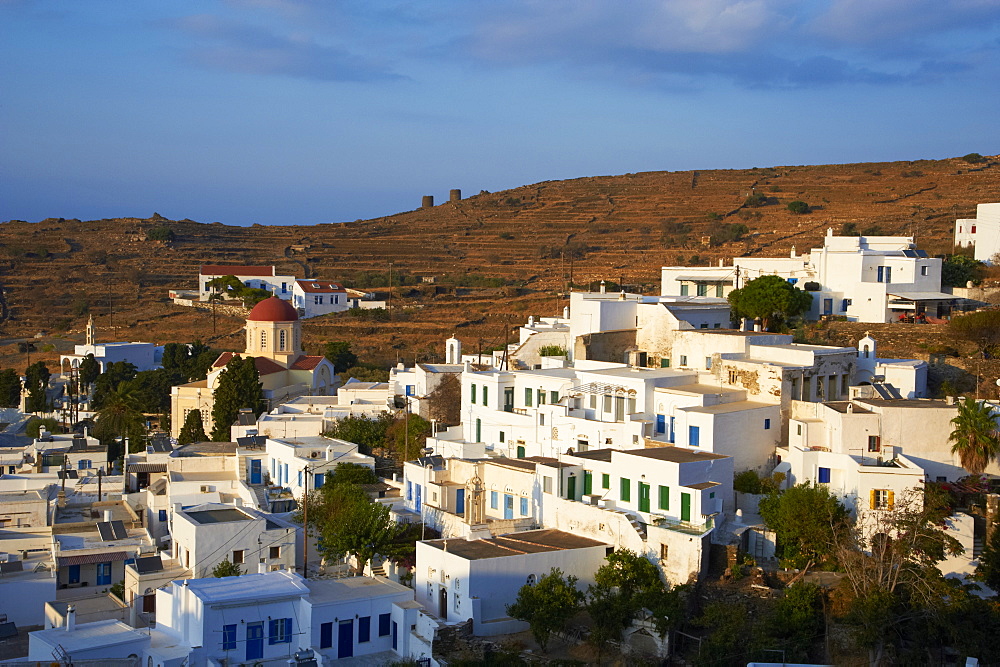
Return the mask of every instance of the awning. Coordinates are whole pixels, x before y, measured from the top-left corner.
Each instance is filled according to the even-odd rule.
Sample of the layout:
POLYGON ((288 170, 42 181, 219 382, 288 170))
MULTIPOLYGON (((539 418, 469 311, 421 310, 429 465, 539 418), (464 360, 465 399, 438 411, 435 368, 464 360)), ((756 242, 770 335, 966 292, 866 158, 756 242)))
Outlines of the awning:
POLYGON ((75 565, 92 564, 109 562, 126 561, 129 557, 129 553, 121 550, 116 552, 96 553, 72 556, 63 556, 57 557, 57 567, 62 567, 75 565))
POLYGON ((135 463, 128 465, 128 472, 137 473, 141 473, 160 472, 165 473, 167 470, 167 463, 135 463))
POLYGON ((898 293, 889 292, 888 296, 917 301, 953 300, 959 298, 954 295, 941 292, 896 292, 898 293))

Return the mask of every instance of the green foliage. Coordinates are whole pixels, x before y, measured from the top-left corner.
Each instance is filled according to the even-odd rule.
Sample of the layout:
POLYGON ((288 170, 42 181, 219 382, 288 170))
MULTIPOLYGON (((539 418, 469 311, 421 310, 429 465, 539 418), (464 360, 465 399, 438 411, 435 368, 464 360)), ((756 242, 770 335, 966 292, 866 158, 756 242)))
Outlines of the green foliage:
POLYGON ((840 236, 861 236, 860 232, 857 227, 857 223, 853 222, 846 222, 841 225, 840 236))
POLYGON ((376 556, 397 557, 406 550, 406 546, 399 543, 398 539, 403 529, 391 516, 389 507, 380 503, 373 503, 358 485, 350 482, 325 485, 319 490, 310 494, 309 507, 309 526, 320 534, 323 555, 331 559, 350 555, 356 557, 360 571, 376 556))
POLYGON ((942 285, 956 287, 965 287, 969 281, 976 285, 980 284, 985 276, 986 265, 982 262, 971 257, 956 254, 948 257, 942 262, 942 285))
POLYGON ((810 206, 806 202, 799 200, 795 200, 787 204, 787 209, 794 214, 806 214, 810 212, 810 206))
POLYGON ((424 446, 426 438, 431 434, 431 424, 425 419, 415 414, 409 414, 408 416, 398 417, 387 430, 385 436, 385 443, 400 461, 411 461, 418 457, 420 449, 424 446))
POLYGON ((997 423, 990 406, 984 401, 978 401, 970 396, 958 404, 958 412, 950 422, 955 426, 948 439, 952 444, 952 454, 958 454, 963 467, 972 474, 981 474, 991 462, 995 461, 1000 453, 1000 435, 997 431, 997 423))
POLYGON ((178 436, 178 444, 182 445, 189 444, 193 442, 203 442, 208 441, 208 437, 204 429, 203 419, 200 411, 195 409, 189 412, 185 418, 184 422, 178 436))
POLYGON ((41 418, 33 417, 28 422, 25 429, 26 435, 34 439, 38 439, 42 426, 50 433, 62 433, 63 429, 59 423, 55 418, 41 418))
POLYGON ((21 394, 22 386, 20 377, 14 369, 3 369, 0 373, 0 407, 15 408, 19 406, 21 394))
POLYGON ((102 408, 107 395, 116 389, 123 383, 133 379, 137 373, 137 367, 132 363, 125 361, 108 363, 105 366, 105 371, 98 376, 94 384, 94 389, 91 403, 94 408, 98 410, 102 408))
POLYGON ((341 373, 356 365, 358 361, 357 357, 351 350, 351 346, 350 342, 344 341, 332 341, 324 343, 321 352, 325 358, 333 364, 337 373, 341 373))
POLYGON ((519 589, 515 602, 507 607, 509 617, 528 622, 532 633, 542 650, 546 652, 549 639, 552 633, 564 630, 573 616, 578 612, 584 597, 582 592, 577 589, 577 578, 571 575, 565 576, 559 568, 553 568, 551 572, 541 577, 535 585, 526 584, 519 589))
POLYGON ((780 555, 785 558, 804 561, 810 559, 818 562, 832 553, 833 529, 846 519, 847 511, 825 486, 814 486, 804 483, 785 490, 771 493, 760 501, 759 512, 768 527, 776 533, 777 549, 780 555))
POLYGON ((539 355, 543 357, 552 356, 557 357, 566 355, 567 351, 565 347, 560 345, 548 345, 540 347, 539 351, 539 355))
POLYGON ((124 579, 110 586, 108 590, 113 595, 123 602, 125 601, 124 595, 125 591, 124 579))
POLYGON ((978 153, 974 152, 966 155, 961 158, 961 159, 970 164, 982 164, 988 162, 986 158, 978 153))
POLYGON ((80 383, 85 386, 92 385, 101 373, 100 366, 93 353, 88 353, 81 362, 78 370, 80 383))
MULTIPOLYGON (((118 438, 128 438, 133 451, 144 446, 147 433, 144 418, 139 406, 134 388, 126 380, 105 394, 101 409, 97 411, 94 434, 103 444, 110 445, 118 438)), ((109 451, 109 460, 118 458, 111 453, 118 453, 109 451)))
POLYGON ((710 242, 713 246, 736 241, 740 239, 750 231, 746 224, 738 223, 724 223, 712 227, 710 234, 710 242))
POLYGON ((786 660, 793 662, 809 662, 811 650, 816 642, 816 638, 822 636, 824 628, 822 612, 822 590, 814 584, 798 583, 785 589, 783 597, 778 600, 766 621, 764 631, 769 640, 767 646, 784 651, 786 660))
POLYGON ((384 322, 389 322, 389 311, 385 308, 374 308, 368 309, 357 307, 353 307, 346 311, 350 316, 363 321, 384 322))
POLYGON ((264 410, 264 397, 262 387, 253 357, 234 356, 219 377, 212 414, 213 422, 212 440, 226 442, 231 438, 231 426, 235 421, 241 408, 250 408, 255 416, 259 416, 264 410))
POLYGON ((379 483, 380 479, 376 473, 369 467, 358 464, 346 462, 338 464, 334 469, 334 471, 326 477, 324 484, 336 485, 339 484, 351 484, 362 485, 379 483))
POLYGON ((371 454, 372 448, 384 446, 388 429, 392 426, 395 418, 390 414, 384 413, 375 417, 357 416, 350 416, 337 420, 331 429, 324 433, 327 437, 335 438, 358 444, 361 452, 365 454, 371 454))
POLYGON ((248 287, 234 275, 227 275, 218 277, 208 281, 208 285, 212 290, 227 294, 231 297, 242 300, 244 307, 250 308, 265 299, 273 296, 268 290, 248 287))
POLYGON ((773 203, 777 203, 777 200, 761 193, 756 193, 747 197, 744 201, 744 206, 755 208, 765 206, 773 203))
POLYGON ((212 576, 218 578, 237 576, 241 576, 243 573, 241 566, 232 562, 227 558, 217 564, 212 571, 212 576))
POLYGON ((754 635, 752 620, 745 603, 739 602, 714 602, 707 605, 702 614, 693 621, 695 625, 703 628, 707 635, 701 643, 697 656, 694 661, 695 665, 715 666, 745 664, 750 662, 758 647, 759 639, 754 635))
POLYGON ((148 240, 173 242, 176 238, 176 235, 174 231, 165 225, 154 227, 148 230, 146 235, 148 240))
POLYGON ((775 492, 779 489, 780 480, 774 477, 761 478, 755 470, 746 470, 737 474, 734 478, 734 490, 743 493, 761 495, 775 492))
POLYGON ((135 395, 140 411, 147 413, 167 413, 170 409, 170 402, 171 388, 184 382, 184 378, 178 371, 171 371, 161 368, 152 370, 138 372, 132 380, 128 381, 135 395))
POLYGON ((491 277, 473 273, 465 274, 448 277, 455 286, 462 287, 493 288, 502 287, 508 284, 508 281, 501 277, 491 277))
POLYGON ((1000 352, 1000 310, 984 310, 957 316, 952 318, 948 325, 950 333, 960 339, 973 343, 979 351, 995 356, 1000 352))
POLYGON ((773 325, 808 311, 812 302, 812 295, 802 291, 777 275, 766 275, 749 281, 741 288, 730 292, 728 299, 735 316, 761 320, 764 330, 771 331, 773 325))
POLYGON ((51 408, 46 392, 51 373, 43 361, 39 361, 27 367, 25 375, 25 388, 28 394, 26 402, 26 411, 30 413, 35 412, 44 412, 51 408))
POLYGON ((995 521, 992 527, 992 533, 986 542, 976 570, 976 577, 986 585, 1000 594, 1000 521, 995 521))
POLYGON ((362 363, 349 368, 341 374, 341 378, 344 383, 353 378, 361 382, 386 382, 389 378, 389 371, 375 364, 367 363, 362 363))
POLYGON ((165 370, 176 371, 188 382, 206 379, 208 370, 218 356, 218 352, 199 341, 189 344, 169 343, 165 345, 162 360, 162 365, 165 370))

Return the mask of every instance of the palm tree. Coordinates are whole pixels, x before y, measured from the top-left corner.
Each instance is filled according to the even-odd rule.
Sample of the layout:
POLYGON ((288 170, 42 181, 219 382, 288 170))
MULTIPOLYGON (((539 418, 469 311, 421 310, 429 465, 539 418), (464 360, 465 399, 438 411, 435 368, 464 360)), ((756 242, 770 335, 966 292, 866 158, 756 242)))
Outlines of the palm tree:
POLYGON ((953 443, 951 452, 959 455, 963 467, 971 474, 981 474, 989 464, 1000 455, 1000 435, 997 430, 997 423, 990 406, 983 401, 978 401, 968 396, 958 407, 958 414, 950 421, 955 427, 948 440, 953 443))
POLYGON ((142 440, 146 434, 145 419, 139 408, 133 384, 127 381, 121 383, 107 394, 102 408, 97 412, 96 419, 95 434, 103 443, 108 443, 118 437, 129 438, 131 444, 134 449, 142 444, 142 440))

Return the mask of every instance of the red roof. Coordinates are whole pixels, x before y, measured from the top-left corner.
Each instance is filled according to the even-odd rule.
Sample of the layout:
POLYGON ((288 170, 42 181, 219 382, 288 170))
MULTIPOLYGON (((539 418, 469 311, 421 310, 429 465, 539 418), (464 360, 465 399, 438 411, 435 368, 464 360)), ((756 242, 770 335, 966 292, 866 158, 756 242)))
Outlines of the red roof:
POLYGON ((265 357, 254 357, 255 366, 258 372, 261 376, 286 370, 285 368, 273 361, 265 357))
POLYGON ((129 558, 129 553, 125 551, 110 552, 94 553, 79 555, 61 556, 57 557, 57 567, 62 567, 85 564, 91 564, 109 562, 123 561, 129 558))
POLYGON ((213 367, 220 368, 225 367, 234 356, 234 353, 230 352, 223 352, 216 360, 213 364, 213 367))
POLYGON ((342 293, 346 292, 345 288, 338 284, 327 281, 307 280, 296 280, 299 286, 305 293, 342 293))
POLYGON ((296 310, 290 303, 275 296, 260 301, 251 311, 247 318, 251 321, 283 322, 298 321, 298 314, 296 310))
POLYGON ((203 276, 220 276, 231 275, 240 276, 271 277, 276 275, 274 266, 231 265, 203 265, 199 273, 203 276))
POLYGON ((290 367, 291 370, 313 370, 326 358, 322 356, 308 356, 304 355, 297 358, 294 363, 290 367))

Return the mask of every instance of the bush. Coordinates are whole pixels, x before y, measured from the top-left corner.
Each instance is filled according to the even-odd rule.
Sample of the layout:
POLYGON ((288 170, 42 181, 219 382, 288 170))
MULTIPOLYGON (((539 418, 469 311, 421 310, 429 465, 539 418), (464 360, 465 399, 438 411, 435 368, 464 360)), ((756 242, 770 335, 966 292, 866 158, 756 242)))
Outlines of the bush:
POLYGON ((810 206, 805 202, 800 200, 796 200, 791 202, 787 205, 787 209, 794 214, 806 214, 810 212, 810 206))
POLYGON ((715 226, 711 230, 710 242, 713 246, 736 241, 749 232, 749 228, 745 224, 737 223, 728 223, 715 226))
POLYGON ((961 158, 963 160, 968 163, 973 164, 979 164, 986 163, 987 159, 979 153, 974 152, 966 155, 961 158))
POLYGON ((173 230, 163 225, 149 229, 146 234, 147 240, 171 242, 175 240, 176 236, 173 230))
POLYGON ((566 355, 567 351, 565 347, 558 345, 548 345, 540 347, 539 355, 544 357, 551 356, 557 357, 566 355))
POLYGON ((49 433, 62 433, 62 428, 56 419, 52 418, 32 418, 28 423, 25 430, 26 435, 33 438, 38 438, 42 426, 44 426, 49 433))

